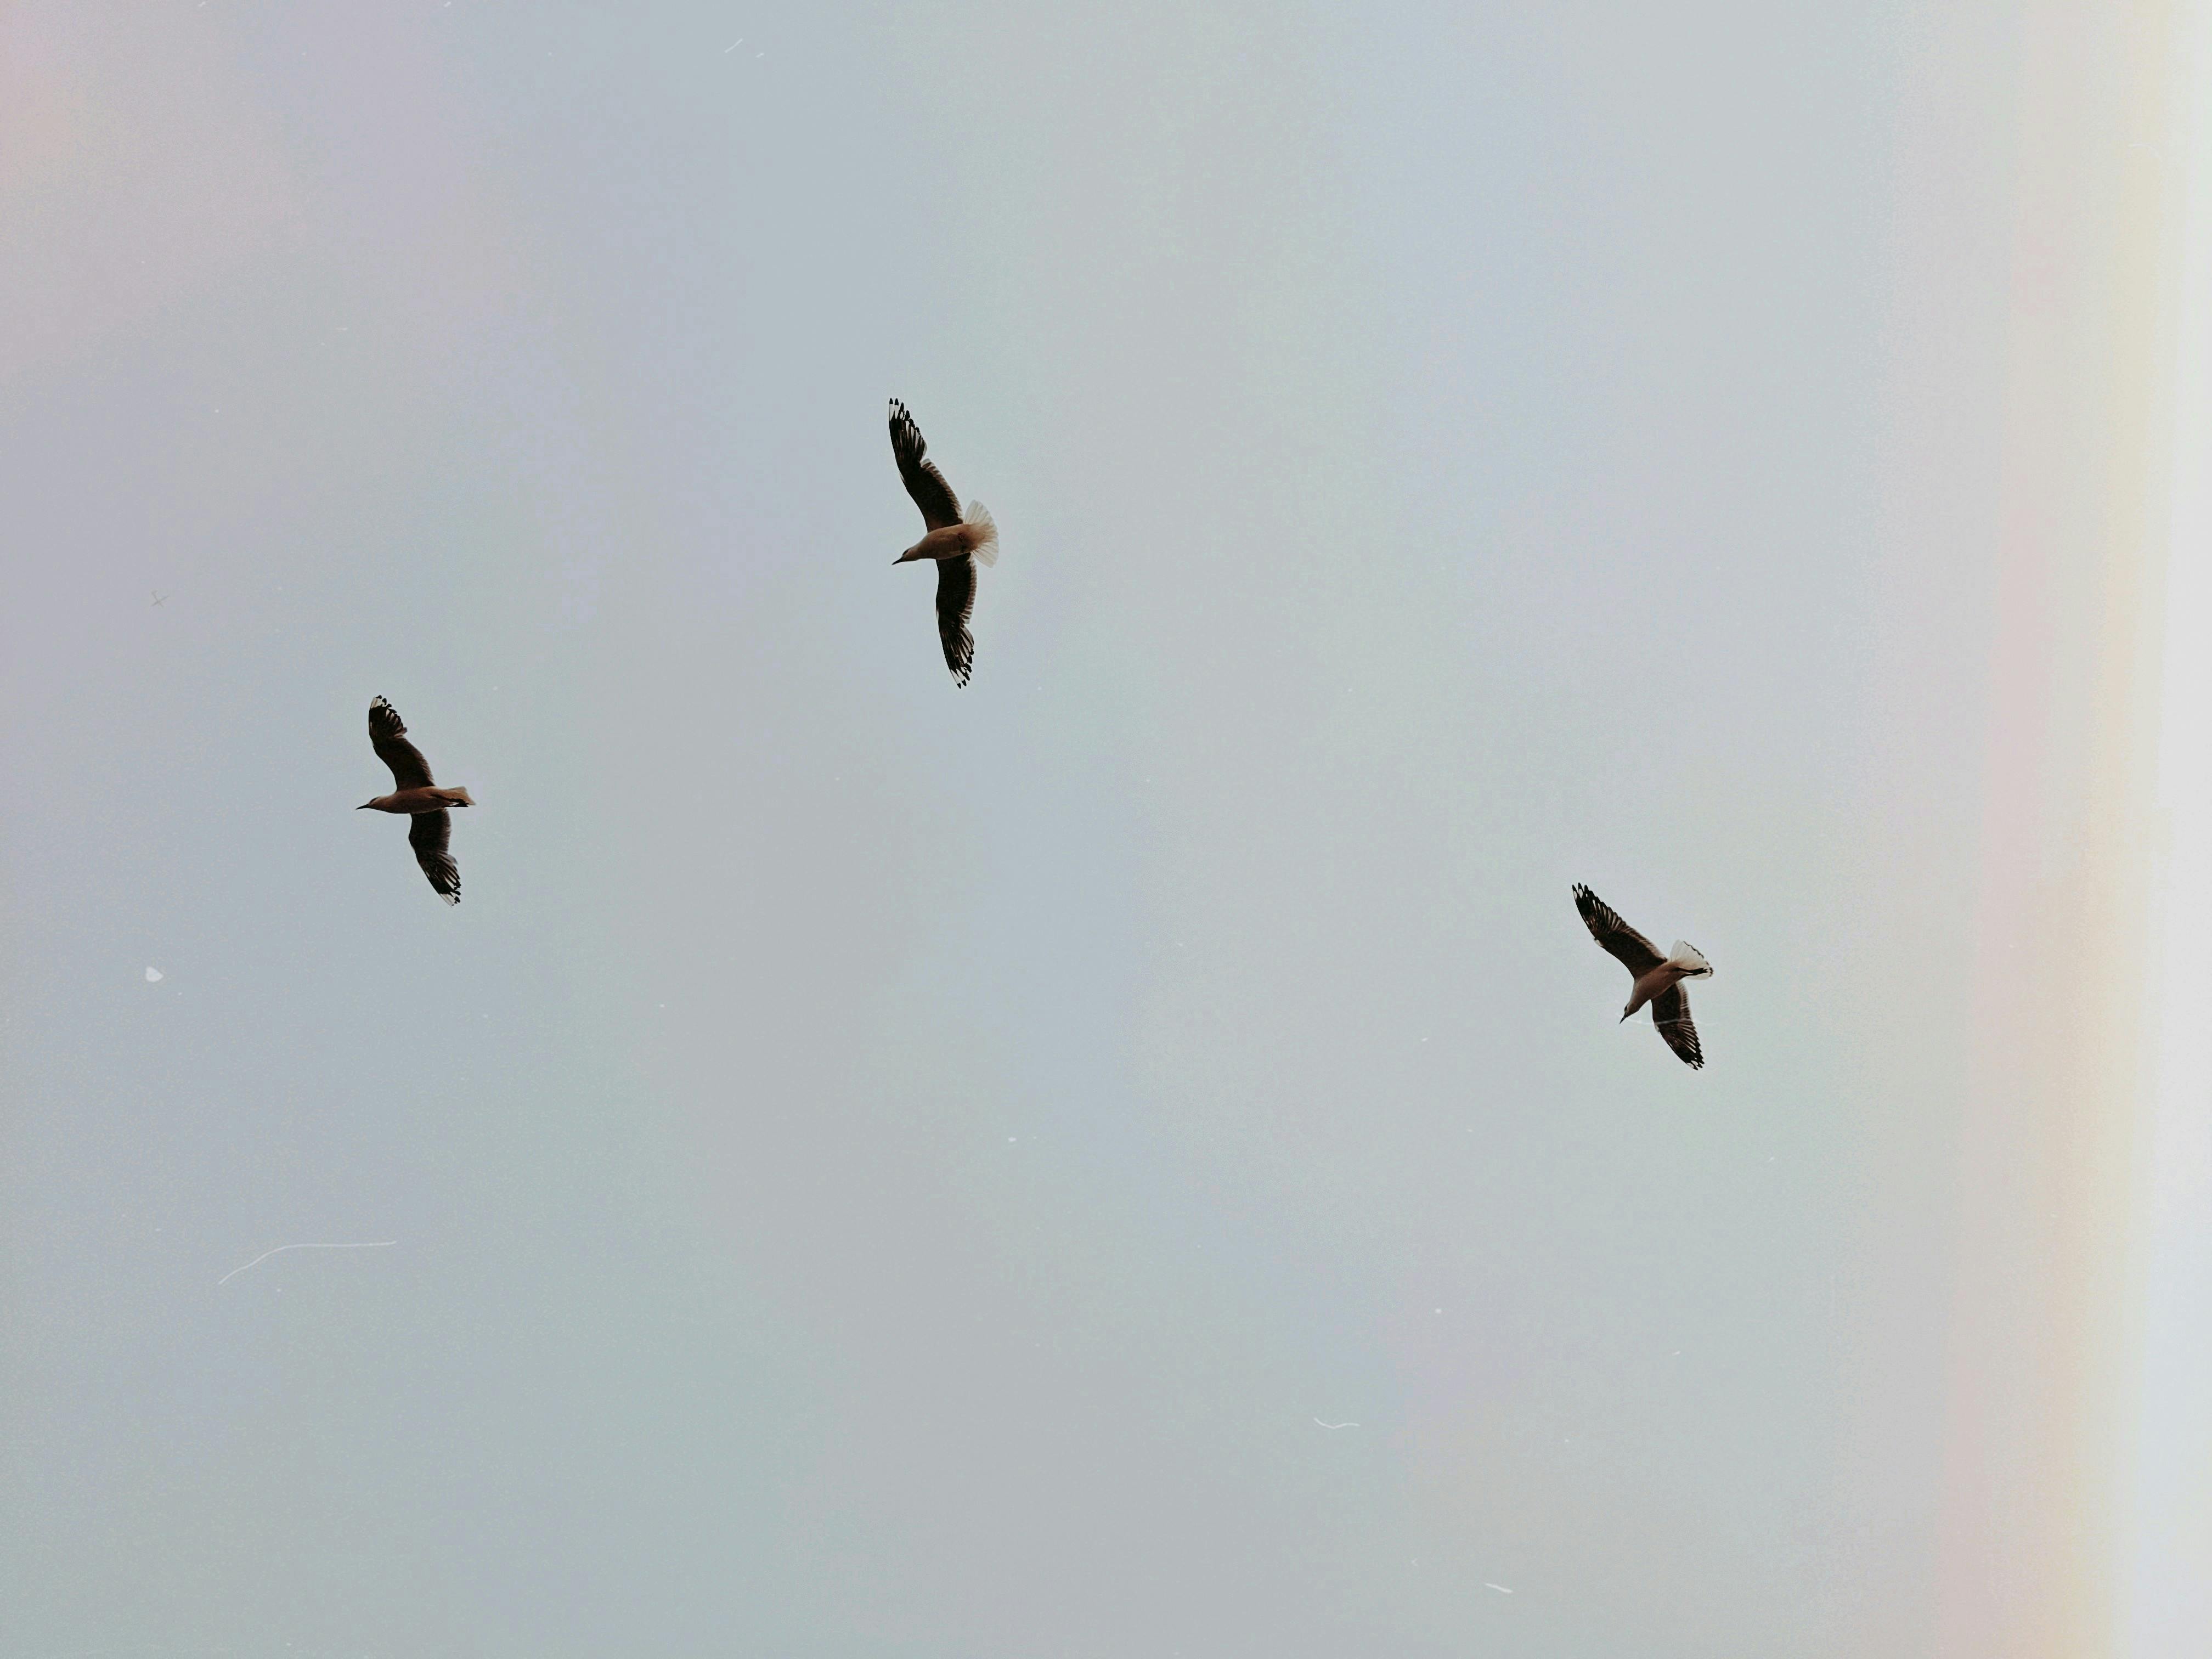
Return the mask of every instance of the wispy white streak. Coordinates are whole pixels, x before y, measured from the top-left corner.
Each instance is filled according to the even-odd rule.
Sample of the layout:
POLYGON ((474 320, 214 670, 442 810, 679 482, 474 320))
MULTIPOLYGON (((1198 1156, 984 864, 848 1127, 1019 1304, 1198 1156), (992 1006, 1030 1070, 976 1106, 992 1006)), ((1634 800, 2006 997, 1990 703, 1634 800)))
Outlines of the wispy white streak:
POLYGON ((394 1244, 398 1241, 374 1241, 359 1243, 297 1243, 276 1247, 263 1253, 246 1263, 232 1270, 217 1281, 218 1287, 231 1279, 277 1254, 296 1249, 386 1248, 394 1244))

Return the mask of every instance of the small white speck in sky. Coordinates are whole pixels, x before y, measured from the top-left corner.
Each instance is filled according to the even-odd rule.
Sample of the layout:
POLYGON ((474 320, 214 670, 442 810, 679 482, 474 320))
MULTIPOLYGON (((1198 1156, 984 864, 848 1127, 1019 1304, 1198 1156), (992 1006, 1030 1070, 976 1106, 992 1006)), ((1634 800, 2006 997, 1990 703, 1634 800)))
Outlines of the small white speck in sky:
POLYGON ((725 48, 724 55, 727 55, 731 52, 735 50, 736 46, 743 43, 743 37, 739 37, 738 40, 732 42, 731 46, 725 48))
POLYGON ((1328 1430, 1336 1430, 1362 1426, 1359 1423, 1353 1421, 1334 1424, 1325 1422, 1316 1417, 1312 1419, 1319 1425, 1328 1430))
POLYGON ((153 966, 149 965, 145 970, 145 981, 149 983, 159 982, 164 978, 164 975, 153 966))
POLYGON ((1484 1581, 1486 1588, 1489 1588, 1499 1593, 1510 1595, 1515 1593, 1509 1588, 1486 1581, 1484 1581))

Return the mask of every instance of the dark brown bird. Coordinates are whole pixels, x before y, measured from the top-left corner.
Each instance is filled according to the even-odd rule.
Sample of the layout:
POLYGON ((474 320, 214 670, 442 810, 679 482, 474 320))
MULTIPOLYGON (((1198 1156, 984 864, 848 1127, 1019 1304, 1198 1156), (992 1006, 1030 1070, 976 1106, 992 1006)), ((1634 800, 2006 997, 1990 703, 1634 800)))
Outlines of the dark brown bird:
POLYGON ((1713 969, 1695 947, 1677 940, 1671 953, 1663 955, 1584 885, 1573 887, 1577 909, 1595 941, 1631 971, 1633 981, 1631 997, 1621 1017, 1623 1022, 1649 1003, 1655 1025, 1674 1053, 1693 1069, 1704 1065, 1698 1034, 1692 1022, 1687 999, 1680 981, 1712 976, 1713 969))
POLYGON ((890 404, 890 431, 895 455, 903 483, 925 520, 928 532, 894 562, 933 559, 939 565, 937 607, 939 632, 946 661, 957 686, 969 683, 975 644, 967 627, 975 602, 977 564, 994 565, 998 554, 998 532, 988 511, 981 502, 970 501, 964 519, 957 496, 934 463, 925 459, 927 444, 904 404, 894 398, 890 404))
POLYGON ((407 729, 397 711, 380 696, 373 702, 368 714, 369 736, 377 756, 392 770, 396 791, 368 800, 356 810, 374 810, 410 816, 410 843, 424 873, 435 891, 450 904, 459 904, 460 884, 457 864, 447 851, 451 830, 450 808, 475 805, 466 787, 436 787, 426 760, 406 736, 407 729))

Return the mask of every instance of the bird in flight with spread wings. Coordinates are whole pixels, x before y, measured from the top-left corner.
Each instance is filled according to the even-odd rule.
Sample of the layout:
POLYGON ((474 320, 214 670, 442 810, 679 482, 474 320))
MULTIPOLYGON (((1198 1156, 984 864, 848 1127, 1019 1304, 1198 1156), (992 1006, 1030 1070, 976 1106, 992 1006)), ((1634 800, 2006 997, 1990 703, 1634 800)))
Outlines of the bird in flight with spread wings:
POLYGON ((988 511, 980 501, 969 501, 964 518, 957 497, 934 463, 926 459, 927 443, 903 404, 894 398, 890 404, 890 434, 901 477, 924 519, 928 532, 894 562, 936 561, 939 574, 937 601, 939 628, 946 662, 957 686, 969 683, 975 644, 967 626, 975 601, 976 564, 994 565, 998 556, 998 532, 988 511))
POLYGON ((1694 947, 1678 940, 1665 956, 1587 887, 1578 884, 1573 888, 1577 909, 1596 943, 1626 967, 1633 980, 1631 997, 1621 1017, 1624 1022, 1648 1003, 1655 1026, 1678 1057, 1694 1069, 1705 1063, 1682 980, 1711 977, 1714 969, 1694 947))
POLYGON ((460 884, 457 864, 448 851, 451 830, 450 808, 475 805, 466 787, 436 787, 425 758, 406 736, 407 729, 397 711, 380 696, 373 702, 368 714, 369 734, 374 751, 393 773, 395 792, 365 801, 358 810, 374 810, 410 816, 409 839, 422 869, 435 891, 450 904, 459 904, 460 884))

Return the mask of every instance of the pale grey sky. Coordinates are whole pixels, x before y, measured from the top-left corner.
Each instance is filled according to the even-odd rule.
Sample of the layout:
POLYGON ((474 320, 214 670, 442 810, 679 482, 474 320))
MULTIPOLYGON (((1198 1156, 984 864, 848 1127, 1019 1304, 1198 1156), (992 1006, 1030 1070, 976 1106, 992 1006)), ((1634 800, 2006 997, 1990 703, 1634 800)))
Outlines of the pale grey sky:
POLYGON ((2005 257, 2009 11, 1967 8, 1936 36, 1895 6, 740 5, 216 4, 23 4, 0 35, 0 482, 8 549, 6 1350, 0 1652, 908 1656, 1825 1656, 1927 1653, 1945 1290, 1924 1269, 1944 1239, 1978 790, 2005 257), (883 421, 903 398, 957 491, 991 505, 1005 552, 981 582, 974 685, 950 684, 883 421), (477 808, 456 816, 464 904, 440 904, 392 820, 351 809, 387 787, 363 724, 378 694, 477 808), (1656 939, 1694 940, 1718 970, 1693 993, 1709 1069, 1672 1059, 1574 915, 1579 879, 1656 939), (1908 116, 1944 188, 1941 276, 1908 292, 1897 137, 1908 116))

